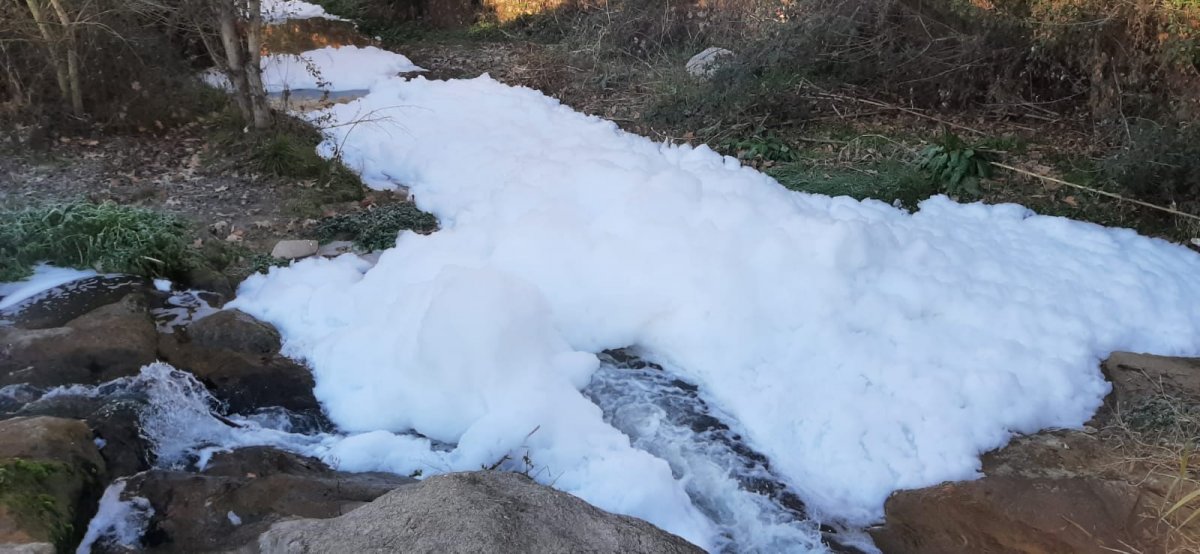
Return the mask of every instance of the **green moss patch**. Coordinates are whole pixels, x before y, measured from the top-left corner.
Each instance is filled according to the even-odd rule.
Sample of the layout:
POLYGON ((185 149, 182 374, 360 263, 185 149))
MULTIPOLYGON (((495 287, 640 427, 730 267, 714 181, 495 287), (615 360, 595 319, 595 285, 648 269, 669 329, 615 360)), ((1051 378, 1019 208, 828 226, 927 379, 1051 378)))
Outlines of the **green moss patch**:
POLYGON ((60 552, 69 552, 76 536, 74 507, 70 505, 71 492, 78 488, 80 479, 90 479, 90 476, 78 476, 72 467, 62 462, 36 461, 14 458, 0 461, 0 504, 16 521, 21 528, 35 538, 53 543, 60 552))

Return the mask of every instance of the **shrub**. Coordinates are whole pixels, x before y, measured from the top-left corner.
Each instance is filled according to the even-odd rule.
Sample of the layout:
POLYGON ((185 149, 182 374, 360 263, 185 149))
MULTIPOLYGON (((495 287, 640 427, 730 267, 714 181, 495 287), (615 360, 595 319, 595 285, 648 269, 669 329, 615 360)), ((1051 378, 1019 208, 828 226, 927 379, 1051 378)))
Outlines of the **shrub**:
POLYGON ((0 109, 6 101, 10 110, 0 110, 0 122, 78 125, 82 118, 118 128, 159 129, 211 110, 218 96, 208 93, 194 78, 196 60, 207 57, 203 48, 184 26, 174 27, 149 7, 157 3, 128 0, 61 0, 64 14, 71 24, 63 24, 47 1, 31 2, 0 2, 0 91, 0 109), (51 20, 50 26, 39 26, 27 5, 39 5, 42 18, 51 20), (68 81, 61 72, 72 58, 76 76, 68 81))
POLYGON ((1089 112, 1098 122, 1113 123, 1132 116, 1187 119, 1200 113, 1200 3, 1189 0, 733 0, 714 3, 685 0, 612 0, 605 2, 579 0, 572 7, 540 16, 555 21, 559 36, 574 51, 599 56, 629 56, 644 60, 664 58, 676 63, 708 46, 721 46, 738 52, 737 70, 752 80, 774 73, 787 73, 868 86, 923 107, 984 106, 999 113, 1048 110, 1089 112))
POLYGON ((1200 124, 1185 126, 1160 126, 1146 122, 1132 128, 1130 144, 1101 165, 1106 176, 1116 183, 1124 193, 1139 199, 1169 206, 1173 206, 1190 213, 1200 213, 1200 124))
POLYGON ((76 202, 63 205, 0 211, 0 217, 5 223, 0 229, 0 281, 13 281, 27 276, 32 265, 43 262, 65 267, 90 268, 105 272, 127 273, 155 277, 178 277, 194 264, 195 252, 187 241, 188 225, 176 217, 141 208, 121 206, 111 202, 100 203, 76 202))
POLYGON ((374 207, 373 209, 340 215, 324 219, 317 225, 316 232, 319 238, 324 241, 339 239, 353 240, 357 246, 367 251, 382 250, 393 246, 400 231, 405 230, 427 233, 437 229, 437 220, 430 214, 420 211, 415 205, 408 203, 400 203, 374 207))
POLYGON ((933 180, 942 186, 947 194, 957 197, 968 196, 977 197, 981 195, 979 180, 990 176, 990 165, 984 152, 971 147, 955 134, 945 131, 939 141, 926 147, 921 154, 920 168, 928 172, 933 180))

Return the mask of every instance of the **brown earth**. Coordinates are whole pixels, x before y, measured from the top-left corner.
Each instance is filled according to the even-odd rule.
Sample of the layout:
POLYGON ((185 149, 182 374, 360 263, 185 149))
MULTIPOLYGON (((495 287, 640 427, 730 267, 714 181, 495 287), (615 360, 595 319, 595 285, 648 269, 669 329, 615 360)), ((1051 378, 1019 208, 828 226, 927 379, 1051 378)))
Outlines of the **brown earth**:
POLYGON ((973 481, 944 483, 930 488, 896 492, 886 501, 886 523, 869 531, 884 553, 1101 553, 1108 552, 1163 553, 1197 552, 1200 547, 1200 524, 1187 520, 1200 512, 1200 502, 1192 493, 1200 490, 1200 476, 1193 464, 1191 448, 1200 424, 1200 360, 1115 352, 1103 365, 1114 388, 1100 412, 1084 430, 1054 430, 1015 439, 1008 446, 983 456, 982 478, 973 481))

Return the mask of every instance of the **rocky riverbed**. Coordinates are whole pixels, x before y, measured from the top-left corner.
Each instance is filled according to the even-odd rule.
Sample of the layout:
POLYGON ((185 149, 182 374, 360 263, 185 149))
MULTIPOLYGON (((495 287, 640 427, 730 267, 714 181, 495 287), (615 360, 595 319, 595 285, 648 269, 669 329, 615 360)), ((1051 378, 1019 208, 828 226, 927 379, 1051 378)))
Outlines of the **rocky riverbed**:
MULTIPOLYGON (((638 519, 606 513, 570 496, 533 483, 512 463, 498 470, 430 477, 339 471, 295 448, 336 434, 313 394, 313 377, 304 365, 280 354, 280 334, 272 327, 236 310, 219 310, 219 297, 197 320, 168 309, 179 295, 134 278, 101 276, 62 286, 4 310, 0 343, 0 550, 26 552, 89 552, 330 552, 348 544, 361 551, 528 551, 685 552, 695 547, 638 519)), ((1114 387, 1105 406, 1083 430, 1054 430, 1019 438, 984 458, 982 479, 895 493, 886 505, 887 521, 867 531, 882 552, 1093 552, 1130 548, 1140 551, 1187 551, 1197 536, 1180 522, 1192 513, 1188 504, 1171 511, 1172 505, 1196 488, 1180 438, 1194 432, 1200 397, 1200 361, 1117 353, 1102 366, 1114 387)), ((753 502, 781 526, 804 521, 804 504, 772 475, 766 460, 740 443, 736 431, 686 385, 667 378, 659 366, 613 351, 588 391, 612 421, 637 443, 676 464, 709 465, 725 475, 688 487, 695 503, 715 513, 753 502), (628 402, 613 402, 613 389, 633 389, 628 402), (641 412, 657 413, 649 427, 641 412)), ((837 529, 825 528, 825 548, 850 552, 873 549, 870 544, 843 544, 837 529)))
POLYGON ((449 475, 418 481, 406 475, 337 472, 323 461, 275 447, 220 444, 205 423, 232 433, 251 426, 260 431, 299 436, 332 431, 312 393, 313 380, 305 366, 280 355, 280 335, 270 326, 237 311, 221 311, 165 329, 154 322, 175 293, 160 291, 147 282, 123 277, 94 277, 43 293, 5 311, 0 341, 0 552, 55 552, 80 551, 123 552, 333 551, 333 545, 355 544, 366 551, 389 550, 401 544, 404 551, 529 551, 690 552, 693 546, 642 521, 603 512, 571 496, 537 484, 521 474, 495 471, 449 475))

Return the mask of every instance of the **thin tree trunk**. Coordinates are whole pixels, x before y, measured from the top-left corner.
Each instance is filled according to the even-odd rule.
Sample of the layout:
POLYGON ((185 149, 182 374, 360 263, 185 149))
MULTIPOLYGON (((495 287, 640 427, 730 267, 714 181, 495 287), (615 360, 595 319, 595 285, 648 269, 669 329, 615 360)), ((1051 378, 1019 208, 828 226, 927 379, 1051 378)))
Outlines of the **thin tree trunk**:
POLYGON ((12 63, 12 59, 3 43, 0 43, 0 53, 3 57, 9 91, 14 106, 19 107, 27 106, 27 101, 23 92, 24 88, 16 72, 12 63))
POLYGON ((55 69, 59 89, 64 101, 70 101, 69 70, 61 58, 57 49, 58 40, 54 37, 49 24, 42 18, 42 10, 37 0, 26 0, 26 3, 35 22, 46 44, 50 60, 55 69))
POLYGON ((67 50, 67 62, 68 82, 70 93, 70 100, 73 112, 77 116, 83 116, 83 101, 79 70, 80 62, 74 24, 63 7, 60 0, 49 0, 56 12, 63 27, 62 33, 65 38, 65 43, 67 50))
POLYGON ((253 115, 253 122, 255 129, 260 130, 268 128, 271 122, 270 113, 261 71, 261 39, 262 25, 261 0, 247 0, 248 24, 245 33, 247 59, 245 70, 253 115))
POLYGON ((253 121, 254 114, 250 97, 250 92, 243 55, 244 44, 240 38, 238 31, 236 8, 231 0, 217 0, 217 13, 219 21, 219 29, 225 53, 226 63, 226 73, 232 85, 235 100, 244 118, 248 121, 253 121))

